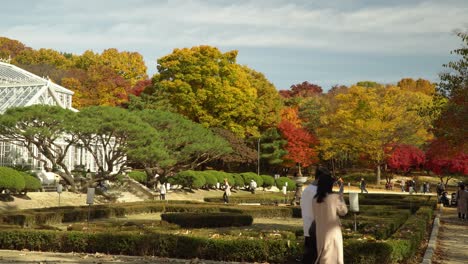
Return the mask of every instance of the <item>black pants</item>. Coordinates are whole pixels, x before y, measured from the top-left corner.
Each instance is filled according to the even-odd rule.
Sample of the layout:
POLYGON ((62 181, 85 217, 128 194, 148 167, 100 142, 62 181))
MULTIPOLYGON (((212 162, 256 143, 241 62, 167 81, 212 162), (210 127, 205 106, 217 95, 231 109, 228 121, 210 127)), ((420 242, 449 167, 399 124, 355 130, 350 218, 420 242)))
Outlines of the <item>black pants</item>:
POLYGON ((227 192, 224 192, 223 197, 223 199, 225 203, 229 203, 229 196, 225 193, 227 192))
POLYGON ((316 230, 316 224, 314 220, 309 230, 309 237, 305 237, 304 249, 304 253, 302 263, 306 263, 310 264, 315 262, 317 258, 317 251, 316 230))

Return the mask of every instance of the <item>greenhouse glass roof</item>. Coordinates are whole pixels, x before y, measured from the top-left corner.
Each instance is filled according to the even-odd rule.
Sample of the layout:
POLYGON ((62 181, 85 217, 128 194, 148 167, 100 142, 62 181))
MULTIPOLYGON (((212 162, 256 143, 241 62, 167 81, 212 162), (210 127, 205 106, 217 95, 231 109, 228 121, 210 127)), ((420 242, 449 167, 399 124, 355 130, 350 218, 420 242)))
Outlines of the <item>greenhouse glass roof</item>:
POLYGON ((36 104, 43 104, 58 105, 62 107, 71 109, 71 97, 73 92, 63 87, 53 83, 48 79, 42 78, 8 63, 0 61, 0 114, 6 111, 6 109, 13 107, 21 107, 36 104), (70 100, 66 99, 63 99, 69 96, 70 100), (61 95, 59 99, 58 93, 61 95))

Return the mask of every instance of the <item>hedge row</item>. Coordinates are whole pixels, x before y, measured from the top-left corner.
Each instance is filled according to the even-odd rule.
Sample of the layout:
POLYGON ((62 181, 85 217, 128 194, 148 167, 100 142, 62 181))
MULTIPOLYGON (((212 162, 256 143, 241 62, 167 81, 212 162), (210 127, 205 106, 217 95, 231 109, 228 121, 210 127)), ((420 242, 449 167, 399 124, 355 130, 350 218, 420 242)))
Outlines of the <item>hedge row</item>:
POLYGON ((32 227, 38 225, 43 225, 56 224, 66 222, 75 222, 86 221, 88 217, 88 209, 90 209, 90 215, 91 219, 117 217, 121 217, 127 215, 144 213, 169 212, 215 213, 223 212, 247 214, 256 217, 300 217, 300 207, 255 206, 231 206, 207 204, 187 203, 171 203, 167 204, 162 202, 138 202, 134 203, 107 205, 96 205, 89 208, 87 206, 79 207, 63 207, 25 210, 16 212, 6 212, 0 216, 0 223, 19 225, 25 227, 32 227))
POLYGON ((164 214, 161 214, 161 219, 170 223, 173 223, 185 228, 206 228, 204 227, 213 228, 221 227, 244 226, 248 226, 252 225, 253 221, 253 217, 250 215, 238 213, 202 213, 204 214, 196 213, 168 213, 164 214))
POLYGON ((172 177, 168 178, 168 182, 174 185, 179 185, 184 188, 197 189, 201 188, 210 189, 214 188, 218 184, 224 184, 224 179, 226 179, 231 187, 240 188, 248 187, 251 181, 253 180, 257 183, 257 187, 269 188, 276 185, 280 190, 285 183, 288 182, 288 190, 290 191, 295 190, 295 182, 289 178, 283 177, 276 180, 271 176, 267 175, 258 175, 252 172, 238 173, 230 173, 212 170, 201 171, 187 170, 178 173, 172 177))
POLYGON ((193 258, 209 259, 219 261, 247 261, 284 263, 298 254, 300 247, 294 240, 276 239, 216 239, 160 233, 150 233, 140 234, 136 232, 115 232, 111 233, 103 232, 94 233, 49 231, 27 230, 1 230, 0 235, 0 245, 2 249, 49 251, 70 252, 102 253, 147 256, 156 256, 188 259, 193 258))
POLYGON ((432 208, 426 207, 421 207, 414 215, 410 216, 406 222, 401 226, 399 230, 392 235, 390 239, 381 241, 377 240, 368 241, 364 240, 349 239, 345 240, 344 249, 344 257, 347 261, 347 263, 359 263, 366 264, 377 263, 381 264, 396 263, 400 263, 414 256, 419 248, 426 233, 427 228, 431 222, 433 212, 432 208))

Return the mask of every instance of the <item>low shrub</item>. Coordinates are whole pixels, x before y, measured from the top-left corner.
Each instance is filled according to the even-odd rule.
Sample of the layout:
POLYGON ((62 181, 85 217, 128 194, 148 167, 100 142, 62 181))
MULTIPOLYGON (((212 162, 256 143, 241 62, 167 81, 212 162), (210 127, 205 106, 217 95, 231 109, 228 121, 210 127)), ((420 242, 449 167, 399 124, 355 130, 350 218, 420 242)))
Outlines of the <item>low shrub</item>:
POLYGON ((244 173, 239 174, 243 177, 245 185, 248 185, 251 181, 252 180, 256 180, 257 174, 252 172, 242 172, 244 173))
POLYGON ((366 240, 348 239, 344 240, 344 257, 347 261, 347 263, 365 263, 363 264, 380 263, 384 264, 391 263, 399 263, 404 262, 414 256, 418 250, 425 235, 427 228, 431 222, 433 210, 429 207, 421 207, 414 215, 410 216, 406 222, 387 240, 378 241, 372 240, 366 240))
POLYGON ((266 175, 260 175, 263 180, 263 184, 261 186, 265 188, 269 188, 273 186, 275 184, 275 180, 272 176, 266 175))
POLYGON ((145 184, 147 181, 147 176, 145 172, 141 171, 132 171, 127 175, 131 178, 140 183, 145 184))
POLYGON ((287 177, 279 177, 279 178, 275 180, 275 183, 278 188, 278 189, 282 190, 282 189, 286 182, 288 183, 287 190, 288 191, 294 191, 296 188, 296 182, 293 180, 287 177))
POLYGON ((242 174, 234 173, 233 172, 232 176, 234 180, 234 185, 232 186, 237 187, 239 187, 240 188, 245 186, 244 178, 240 175, 242 174))
POLYGON ((255 175, 254 180, 257 184, 257 187, 262 187, 264 182, 263 179, 264 178, 260 175, 255 175))
POLYGON ((252 225, 253 221, 253 217, 249 215, 245 214, 237 213, 229 213, 223 212, 225 213, 167 213, 161 215, 161 219, 170 223, 173 223, 185 228, 211 228, 220 227, 243 226, 248 226, 252 225))
POLYGON ((205 177, 195 171, 191 170, 186 170, 188 171, 183 171, 178 173, 174 176, 169 178, 167 181, 173 185, 181 185, 183 188, 198 189, 204 186, 206 183, 205 177))
POLYGON ((21 173, 13 169, 6 167, 0 167, 0 189, 7 189, 14 192, 23 190, 25 187, 25 182, 24 178, 21 173))
POLYGON ((200 174, 205 178, 205 186, 207 189, 212 188, 218 183, 218 180, 216 176, 211 173, 210 173, 207 171, 201 171, 197 173, 200 174))
POLYGON ((21 172, 22 175, 24 179, 25 185, 23 191, 27 192, 30 191, 36 191, 41 189, 42 187, 40 180, 38 178, 23 172, 21 172))

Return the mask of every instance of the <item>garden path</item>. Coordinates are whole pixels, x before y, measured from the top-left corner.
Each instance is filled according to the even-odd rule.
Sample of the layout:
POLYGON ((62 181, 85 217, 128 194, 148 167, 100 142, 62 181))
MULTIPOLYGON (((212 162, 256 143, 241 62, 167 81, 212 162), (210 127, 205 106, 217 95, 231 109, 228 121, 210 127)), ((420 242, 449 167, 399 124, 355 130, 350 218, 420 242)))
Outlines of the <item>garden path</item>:
POLYGON ((433 263, 442 264, 463 264, 468 263, 468 221, 463 221, 459 220, 456 212, 456 208, 443 208, 440 221, 441 225, 440 229, 439 229, 437 254, 434 254, 433 263))

